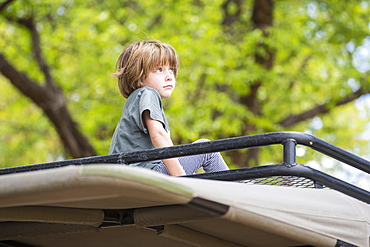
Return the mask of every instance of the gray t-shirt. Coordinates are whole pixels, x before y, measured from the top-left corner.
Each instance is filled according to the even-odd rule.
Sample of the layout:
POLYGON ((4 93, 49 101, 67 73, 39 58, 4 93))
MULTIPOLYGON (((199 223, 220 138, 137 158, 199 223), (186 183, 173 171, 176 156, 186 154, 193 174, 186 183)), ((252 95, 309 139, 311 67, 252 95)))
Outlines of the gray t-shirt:
MULTIPOLYGON (((142 87, 131 93, 126 102, 120 119, 114 132, 110 148, 110 154, 145 150, 154 148, 150 138, 149 133, 143 122, 142 115, 145 110, 149 110, 151 119, 159 121, 163 124, 164 129, 169 133, 169 126, 163 110, 161 98, 159 94, 155 89, 148 87, 142 87)), ((157 161, 145 162, 137 164, 131 164, 148 168, 152 168, 151 164, 157 164, 161 161, 157 161)))

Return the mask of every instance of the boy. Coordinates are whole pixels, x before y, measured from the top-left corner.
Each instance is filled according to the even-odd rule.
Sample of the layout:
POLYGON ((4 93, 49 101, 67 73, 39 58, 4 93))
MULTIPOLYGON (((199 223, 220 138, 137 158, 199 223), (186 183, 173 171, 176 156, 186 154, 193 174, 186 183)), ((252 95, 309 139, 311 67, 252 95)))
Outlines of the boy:
MULTIPOLYGON (((173 146, 169 133, 169 126, 162 105, 162 99, 170 97, 176 86, 176 79, 179 67, 179 61, 177 53, 170 45, 156 41, 141 41, 126 46, 117 61, 117 71, 113 76, 118 77, 118 86, 123 97, 127 98, 121 118, 115 130, 110 148, 110 153, 128 152, 173 146)), ((132 165, 143 167, 174 176, 180 176, 194 173, 198 168, 202 166, 206 172, 210 172, 224 170, 228 170, 227 166, 219 153, 211 153, 178 158, 167 159, 160 161, 156 161, 144 162, 132 165)))

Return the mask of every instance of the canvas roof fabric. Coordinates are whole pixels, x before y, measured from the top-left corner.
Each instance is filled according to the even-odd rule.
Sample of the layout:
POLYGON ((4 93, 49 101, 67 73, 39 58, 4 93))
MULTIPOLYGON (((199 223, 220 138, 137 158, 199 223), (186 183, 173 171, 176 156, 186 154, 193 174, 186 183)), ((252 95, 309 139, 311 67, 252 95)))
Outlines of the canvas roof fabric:
POLYGON ((12 241, 30 246, 185 246, 317 246, 336 246, 340 241, 357 246, 369 247, 370 225, 370 205, 329 189, 315 189, 245 184, 237 182, 229 182, 180 177, 173 177, 137 167, 104 164, 99 165, 72 166, 0 176, 0 241, 12 241), (105 227, 103 223, 109 220, 109 211, 132 212, 132 223, 105 227))

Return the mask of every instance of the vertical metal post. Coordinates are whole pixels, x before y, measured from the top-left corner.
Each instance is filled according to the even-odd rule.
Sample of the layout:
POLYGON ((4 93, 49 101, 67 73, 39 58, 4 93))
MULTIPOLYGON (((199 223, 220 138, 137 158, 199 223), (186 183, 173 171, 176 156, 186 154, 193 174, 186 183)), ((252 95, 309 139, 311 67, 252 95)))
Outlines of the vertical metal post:
POLYGON ((287 139, 282 142, 283 146, 283 165, 287 166, 288 167, 292 167, 296 165, 296 144, 297 144, 296 140, 292 139, 287 139))

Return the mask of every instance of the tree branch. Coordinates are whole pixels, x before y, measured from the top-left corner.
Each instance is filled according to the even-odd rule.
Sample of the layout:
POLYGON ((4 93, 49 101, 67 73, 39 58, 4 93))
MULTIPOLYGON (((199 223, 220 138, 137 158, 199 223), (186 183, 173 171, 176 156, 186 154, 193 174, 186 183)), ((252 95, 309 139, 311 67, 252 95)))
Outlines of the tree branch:
POLYGON ((47 85, 55 89, 57 88, 53 78, 50 72, 50 69, 45 60, 43 57, 41 48, 40 39, 39 33, 37 31, 36 26, 34 22, 33 17, 26 17, 28 18, 23 18, 17 19, 17 22, 23 26, 28 29, 31 35, 32 50, 34 54, 36 60, 38 64, 40 69, 43 73, 44 74, 47 85))
POLYGON ((253 12, 252 16, 252 20, 255 28, 263 30, 273 25, 273 17, 274 1, 270 0, 254 0, 253 12))
POLYGON ((222 9, 224 13, 224 17, 222 23, 223 26, 231 27, 233 23, 240 21, 243 0, 227 0, 223 3, 222 8, 222 9), (232 5, 236 6, 236 10, 232 13, 230 10, 232 5))
MULTIPOLYGON (((329 104, 321 104, 323 105, 318 105, 307 111, 297 114, 292 114, 287 117, 279 122, 277 123, 280 125, 286 128, 290 127, 298 123, 312 118, 321 114, 324 114, 330 112, 334 107, 329 104)), ((352 94, 345 97, 341 100, 335 103, 334 106, 340 106, 348 103, 353 101, 357 99, 362 95, 370 93, 370 90, 365 90, 361 88, 352 94)))
POLYGON ((81 132, 78 130, 77 125, 73 120, 67 108, 65 99, 60 91, 52 91, 47 87, 43 87, 33 81, 24 74, 15 69, 15 67, 8 62, 2 54, 0 54, 0 72, 18 89, 26 96, 42 109, 45 114, 55 127, 55 128, 65 147, 72 157, 76 158, 97 155, 91 145, 81 132))
POLYGON ((55 82, 51 74, 50 69, 43 57, 40 42, 40 37, 37 31, 36 26, 32 17, 14 19, 8 17, 8 20, 16 22, 26 28, 31 33, 31 38, 32 50, 38 65, 45 77, 46 84, 43 86, 33 81, 25 74, 18 71, 14 66, 10 64, 2 54, 0 54, 0 72, 19 90, 26 96, 32 100, 36 105, 40 107, 54 126, 65 148, 72 157, 76 158, 96 155, 95 151, 87 139, 78 129, 77 125, 73 120, 67 108, 66 101, 61 89, 55 82))
POLYGON ((10 3, 14 1, 15 0, 8 0, 0 4, 0 12, 7 7, 10 3))
POLYGON ((6 60, 4 56, 0 52, 0 73, 2 73, 5 77, 9 79, 13 85, 25 95, 34 101, 34 103, 38 104, 42 103, 43 96, 41 95, 42 89, 42 87, 38 84, 34 82, 28 77, 24 74, 18 71, 6 60))

